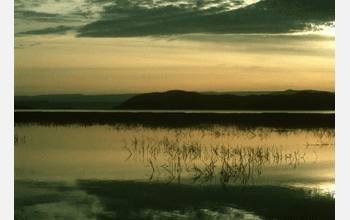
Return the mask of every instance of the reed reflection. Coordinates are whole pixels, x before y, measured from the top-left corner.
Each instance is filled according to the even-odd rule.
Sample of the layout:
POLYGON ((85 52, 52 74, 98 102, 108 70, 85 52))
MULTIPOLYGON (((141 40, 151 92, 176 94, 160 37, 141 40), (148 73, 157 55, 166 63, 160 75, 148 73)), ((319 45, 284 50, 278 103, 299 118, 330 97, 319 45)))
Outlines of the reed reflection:
POLYGON ((26 170, 27 177, 35 178, 40 176, 33 173, 42 173, 43 177, 54 173, 61 178, 97 178, 162 181, 168 182, 204 184, 208 183, 221 184, 224 188, 230 184, 240 185, 257 184, 268 181, 272 184, 284 183, 286 178, 290 180, 304 178, 298 181, 307 181, 311 180, 334 182, 334 146, 335 132, 333 128, 304 129, 259 127, 227 126, 215 124, 205 124, 182 128, 148 126, 137 124, 116 124, 112 126, 108 125, 83 126, 75 125, 64 126, 44 125, 15 125, 15 168, 26 170), (301 163, 305 169, 295 172, 288 171, 296 169, 301 163), (271 175, 273 182, 267 180, 271 175), (310 166, 314 163, 321 164, 316 166, 310 166), (280 167, 275 169, 271 167, 280 167))
MULTIPOLYGON (((204 144, 204 137, 208 135, 213 139, 225 136, 233 140, 243 136, 249 139, 255 138, 266 139, 273 132, 269 129, 262 128, 256 129, 248 129, 226 128, 221 127, 218 129, 204 129, 184 131, 174 130, 172 137, 169 133, 161 138, 147 136, 135 137, 130 141, 123 140, 124 144, 123 148, 130 153, 126 160, 132 159, 137 162, 147 162, 151 170, 149 177, 149 181, 155 181, 164 180, 169 183, 175 181, 180 184, 182 176, 190 176, 193 183, 203 184, 218 180, 225 190, 229 184, 238 184, 244 186, 248 184, 254 184, 254 178, 259 177, 263 172, 263 168, 268 165, 288 165, 295 169, 301 163, 306 163, 306 157, 312 158, 314 164, 318 160, 317 149, 325 146, 334 145, 334 130, 323 129, 310 130, 306 132, 312 133, 316 141, 311 143, 305 141, 302 152, 295 146, 288 151, 283 150, 283 146, 267 145, 259 145, 255 146, 238 144, 232 146, 229 141, 227 144, 204 144), (201 140, 191 140, 195 133, 200 134, 201 140), (312 151, 305 151, 311 146, 317 147, 312 151)), ((306 131, 300 130, 274 130, 278 135, 287 137, 289 135, 297 136, 306 131)))
POLYGON ((27 214, 34 214, 34 220, 48 215, 71 219, 73 215, 80 218, 127 219, 183 218, 194 219, 237 219, 237 212, 244 219, 270 219, 333 219, 335 198, 334 150, 335 128, 294 129, 290 128, 227 126, 215 124, 205 124, 182 128, 149 126, 138 124, 91 125, 93 126, 41 124, 15 125, 14 148, 15 158, 15 219, 30 219, 27 214))

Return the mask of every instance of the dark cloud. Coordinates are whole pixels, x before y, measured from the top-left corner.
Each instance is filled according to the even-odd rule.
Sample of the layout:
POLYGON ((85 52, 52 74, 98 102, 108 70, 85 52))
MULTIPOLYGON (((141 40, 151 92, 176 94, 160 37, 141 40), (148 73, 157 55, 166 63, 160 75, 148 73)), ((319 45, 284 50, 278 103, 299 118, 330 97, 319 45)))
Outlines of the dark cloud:
MULTIPOLYGON (((305 30, 310 22, 317 24, 335 20, 335 0, 321 0, 317 1, 305 0, 267 0, 233 10, 228 10, 228 6, 224 4, 219 4, 206 10, 202 9, 206 7, 199 1, 193 1, 189 3, 177 4, 169 4, 164 6, 154 7, 143 7, 138 1, 120 0, 113 5, 105 7, 101 15, 101 19, 85 26, 80 29, 78 36, 83 37, 122 37, 145 36, 158 36, 182 34, 197 33, 285 33, 305 30)), ((237 5, 241 5, 243 1, 232 1, 237 5)), ((205 3, 219 3, 222 1, 207 1, 205 3)))
MULTIPOLYGON (((85 18, 91 21, 97 12, 92 10, 95 6, 102 7, 103 11, 99 13, 98 20, 81 27, 78 30, 78 37, 124 37, 147 36, 165 36, 183 34, 206 33, 220 34, 241 33, 284 33, 295 32, 315 28, 309 23, 320 24, 335 20, 335 0, 321 0, 317 1, 307 0, 263 0, 247 6, 244 0, 233 0, 229 2, 221 0, 192 0, 184 1, 160 0, 156 1, 150 0, 120 0, 116 1, 108 0, 87 0, 84 4, 74 10, 68 17, 58 14, 54 14, 24 10, 15 10, 15 18, 25 20, 33 20, 37 21, 57 23, 78 21, 85 18), (232 6, 237 7, 241 7, 232 10, 232 6)), ((25 32, 21 32, 20 35, 51 34, 63 34, 74 28, 66 26, 59 26, 55 28, 48 28, 40 30, 33 30, 25 32)))
POLYGON ((48 22, 57 23, 70 22, 79 21, 79 19, 77 18, 75 18, 63 16, 59 14, 48 13, 32 11, 28 10, 18 10, 14 12, 14 18, 17 19, 25 20, 29 21, 48 22))
POLYGON ((52 19, 57 18, 61 15, 58 14, 55 14, 39 12, 26 10, 18 10, 20 11, 15 11, 14 16, 15 19, 29 18, 40 19, 52 19))
POLYGON ((39 6, 44 2, 41 0, 36 0, 28 1, 18 0, 14 0, 14 8, 15 10, 19 9, 23 9, 27 7, 35 7, 39 6))
POLYGON ((23 32, 18 33, 17 36, 28 35, 39 35, 56 34, 60 34, 58 35, 66 34, 66 32, 70 30, 74 30, 75 28, 76 27, 66 26, 60 25, 60 26, 48 28, 38 30, 34 30, 23 32))

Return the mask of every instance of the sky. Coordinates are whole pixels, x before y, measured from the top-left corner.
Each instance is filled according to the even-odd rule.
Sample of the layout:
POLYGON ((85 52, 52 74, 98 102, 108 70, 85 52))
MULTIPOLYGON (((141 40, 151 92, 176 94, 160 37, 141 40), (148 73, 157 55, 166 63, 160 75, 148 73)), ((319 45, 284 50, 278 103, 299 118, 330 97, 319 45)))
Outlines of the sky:
POLYGON ((78 0, 14 0, 14 95, 65 94, 112 94, 158 92, 176 89, 190 91, 280 91, 290 89, 335 91, 335 0, 206 0, 78 0))

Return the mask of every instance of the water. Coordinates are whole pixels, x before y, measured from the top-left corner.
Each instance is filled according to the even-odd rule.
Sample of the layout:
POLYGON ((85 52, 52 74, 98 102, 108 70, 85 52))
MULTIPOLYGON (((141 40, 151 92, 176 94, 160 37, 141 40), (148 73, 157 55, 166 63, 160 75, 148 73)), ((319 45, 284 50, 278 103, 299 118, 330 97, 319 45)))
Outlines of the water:
POLYGON ((22 219, 255 219, 334 219, 335 206, 335 128, 298 129, 257 127, 252 128, 213 124, 205 124, 180 128, 152 127, 134 124, 97 125, 87 126, 71 124, 63 125, 15 124, 14 162, 15 186, 15 219, 22 219))

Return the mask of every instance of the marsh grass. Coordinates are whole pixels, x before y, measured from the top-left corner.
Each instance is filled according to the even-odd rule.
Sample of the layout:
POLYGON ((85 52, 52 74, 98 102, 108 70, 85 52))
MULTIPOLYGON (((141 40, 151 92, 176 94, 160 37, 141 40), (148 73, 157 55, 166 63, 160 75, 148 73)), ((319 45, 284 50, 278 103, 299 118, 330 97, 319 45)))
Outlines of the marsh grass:
POLYGON ((301 114, 295 113, 291 114, 287 113, 274 113, 252 114, 243 113, 239 114, 234 113, 230 114, 212 113, 156 113, 146 112, 142 113, 120 112, 119 113, 113 112, 109 113, 105 112, 38 112, 14 112, 14 122, 18 124, 30 123, 51 124, 65 125, 66 124, 77 124, 89 126, 98 124, 101 125, 113 125, 119 123, 129 124, 138 123, 144 126, 155 127, 161 127, 184 128, 206 124, 213 124, 218 123, 224 125, 236 125, 250 127, 261 127, 300 128, 317 128, 321 127, 328 128, 335 128, 335 114, 321 114, 305 113, 301 114))
MULTIPOLYGON (((307 148, 311 146, 318 147, 323 147, 334 145, 335 130, 331 128, 306 128, 302 129, 286 128, 259 127, 236 126, 216 124, 202 124, 184 128, 172 127, 165 128, 154 126, 146 126, 141 124, 125 123, 111 125, 106 127, 109 131, 124 132, 131 132, 134 136, 130 139, 122 139, 122 148, 130 154, 124 160, 133 160, 136 162, 146 163, 151 169, 149 179, 154 180, 165 179, 168 183, 175 180, 179 183, 184 175, 190 175, 194 183, 210 183, 213 181, 219 181, 224 187, 229 184, 238 184, 245 185, 250 183, 254 184, 254 178, 262 174, 266 165, 280 165, 285 164, 295 168, 301 163, 306 162, 306 153, 301 153, 298 148, 307 148), (311 137, 312 143, 306 138, 304 146, 300 145, 294 146, 295 150, 288 152, 283 151, 282 146, 251 144, 239 145, 237 141, 254 139, 252 143, 273 137, 283 137, 287 138, 290 136, 296 137, 306 134, 311 137)), ((22 141, 24 144, 26 135, 15 133, 15 145, 22 141)), ((313 156, 316 164, 318 156, 315 150, 313 156)), ((29 126, 21 124, 15 126, 29 126)), ((68 124, 68 126, 80 126, 68 124)), ((48 124, 45 126, 53 126, 48 124)))
MULTIPOLYGON (((180 140, 196 138, 204 139, 209 137, 213 140, 226 138, 228 140, 235 140, 243 137, 247 139, 256 139, 265 140, 271 137, 271 135, 276 135, 282 137, 287 137, 291 135, 296 136, 306 132, 311 136, 318 139, 318 143, 310 143, 314 145, 322 146, 331 145, 334 141, 335 133, 335 128, 322 127, 314 128, 315 127, 307 128, 270 127, 255 126, 255 127, 241 125, 212 123, 208 124, 199 124, 183 127, 162 126, 138 123, 117 123, 104 125, 93 123, 91 125, 83 124, 76 124, 64 123, 60 124, 51 122, 46 123, 32 122, 23 122, 21 123, 15 123, 15 127, 28 127, 32 126, 55 127, 87 127, 95 125, 100 126, 106 126, 110 130, 114 130, 120 132, 130 131, 136 134, 143 133, 161 133, 166 132, 169 137, 174 137, 180 140)), ((149 134, 147 138, 152 138, 149 134)))
MULTIPOLYGON (((295 169, 302 162, 306 162, 305 157, 306 153, 300 153, 299 149, 288 152, 283 151, 282 146, 232 146, 229 143, 206 146, 200 140, 184 139, 190 137, 178 131, 176 131, 174 136, 170 137, 170 132, 164 135, 163 138, 141 137, 134 136, 131 142, 130 148, 126 146, 128 141, 122 140, 125 144, 124 148, 131 154, 127 159, 131 158, 137 162, 142 162, 147 161, 151 171, 149 180, 154 180, 155 173, 157 173, 157 182, 161 176, 168 183, 176 181, 181 184, 181 176, 186 173, 190 176, 194 183, 205 184, 217 179, 225 190, 229 184, 238 184, 244 186, 248 184, 254 184, 254 178, 262 175, 265 165, 289 165, 295 169)), ((209 130, 211 137, 216 138, 219 134, 227 135, 228 132, 209 130)), ((320 139, 326 135, 333 135, 326 132, 320 132, 316 134, 320 139)), ((200 130, 199 132, 207 136, 206 130, 200 130)), ((262 129, 261 136, 266 136, 266 131, 262 129)), ((249 130, 248 134, 254 134, 254 131, 249 130)), ((234 134, 241 134, 242 130, 234 134)), ((192 130, 192 135, 196 131, 192 130)), ((307 143, 307 147, 312 144, 307 143)), ((313 145, 319 146, 319 143, 313 145)), ((315 152, 317 161, 317 155, 315 150, 315 152)), ((256 137, 260 136, 255 134, 256 137)))

